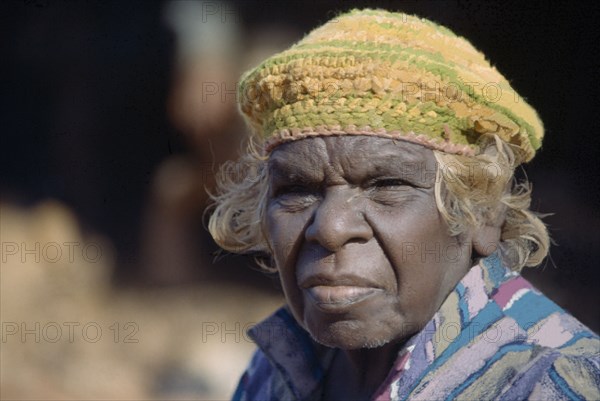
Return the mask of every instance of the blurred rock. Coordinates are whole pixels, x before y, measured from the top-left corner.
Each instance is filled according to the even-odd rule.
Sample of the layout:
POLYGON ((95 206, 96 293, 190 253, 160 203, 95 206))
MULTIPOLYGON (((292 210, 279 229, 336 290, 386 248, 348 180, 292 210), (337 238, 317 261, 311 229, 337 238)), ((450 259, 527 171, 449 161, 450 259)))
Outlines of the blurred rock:
POLYGON ((1 376, 1 395, 3 399, 229 399, 254 349, 245 332, 252 324, 261 320, 283 302, 281 297, 241 285, 207 282, 186 287, 150 289, 115 289, 110 286, 110 274, 115 262, 114 250, 107 240, 81 231, 74 215, 60 203, 49 200, 29 210, 6 204, 0 205, 2 241, 2 263, 0 272, 2 341, 1 376))

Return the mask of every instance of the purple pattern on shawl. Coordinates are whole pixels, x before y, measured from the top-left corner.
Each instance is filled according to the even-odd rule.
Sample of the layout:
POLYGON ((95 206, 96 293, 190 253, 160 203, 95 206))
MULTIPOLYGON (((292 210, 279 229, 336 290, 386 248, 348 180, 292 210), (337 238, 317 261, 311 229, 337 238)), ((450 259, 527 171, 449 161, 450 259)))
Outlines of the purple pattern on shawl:
POLYGON ((556 359, 558 354, 554 352, 549 352, 539 357, 522 373, 514 380, 510 389, 499 398, 499 401, 525 400, 532 390, 531 383, 537 382, 550 367, 556 359))
POLYGON ((426 344, 433 341, 433 337, 436 331, 435 323, 435 319, 432 319, 419 334, 418 334, 409 342, 408 346, 414 344, 415 346, 411 354, 410 361, 410 366, 399 379, 398 384, 398 392, 397 396, 401 399, 407 396, 411 386, 415 381, 430 364, 431 362, 428 360, 426 352, 426 344))

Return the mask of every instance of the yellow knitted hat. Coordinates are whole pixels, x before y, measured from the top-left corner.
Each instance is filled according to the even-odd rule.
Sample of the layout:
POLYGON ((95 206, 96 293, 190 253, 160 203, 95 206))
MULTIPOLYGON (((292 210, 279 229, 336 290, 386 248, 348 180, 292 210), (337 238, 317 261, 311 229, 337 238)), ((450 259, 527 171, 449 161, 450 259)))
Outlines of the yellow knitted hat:
POLYGON ((534 109, 513 90, 507 80, 467 40, 428 20, 406 14, 367 9, 355 10, 337 17, 313 31, 289 49, 273 56, 243 75, 238 90, 240 109, 254 134, 264 139, 266 153, 281 143, 311 136, 334 135, 369 135, 406 140, 454 154, 477 155, 477 139, 484 133, 496 134, 503 140, 523 150, 523 159, 528 162, 540 147, 544 132, 542 123, 534 109))

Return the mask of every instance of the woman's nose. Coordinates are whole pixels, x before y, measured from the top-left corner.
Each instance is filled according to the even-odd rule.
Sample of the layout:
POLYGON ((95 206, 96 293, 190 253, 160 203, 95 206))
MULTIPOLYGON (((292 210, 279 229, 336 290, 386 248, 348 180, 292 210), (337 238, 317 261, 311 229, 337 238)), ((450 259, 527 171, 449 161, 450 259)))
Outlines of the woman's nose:
POLYGON ((305 239, 309 242, 316 242, 330 251, 334 252, 340 249, 349 242, 357 242, 361 243, 368 242, 373 236, 373 231, 364 214, 364 201, 356 189, 342 186, 335 186, 327 189, 325 196, 315 211, 312 221, 305 231, 305 239))

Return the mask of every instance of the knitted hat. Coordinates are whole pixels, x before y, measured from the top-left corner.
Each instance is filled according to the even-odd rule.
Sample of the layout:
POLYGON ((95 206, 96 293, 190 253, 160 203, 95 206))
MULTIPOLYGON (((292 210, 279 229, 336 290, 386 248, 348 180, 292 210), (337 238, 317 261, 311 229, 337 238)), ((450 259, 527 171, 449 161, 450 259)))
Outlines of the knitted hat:
POLYGON ((240 109, 254 134, 264 139, 267 153, 280 143, 313 136, 340 135, 369 135, 406 140, 449 153, 471 155, 478 154, 477 140, 484 133, 496 134, 503 140, 523 150, 523 160, 529 161, 542 144, 543 126, 535 110, 516 94, 506 79, 465 39, 456 35, 446 28, 425 19, 400 13, 366 9, 353 11, 339 16, 313 31, 289 49, 273 56, 243 75, 238 90, 240 109))

